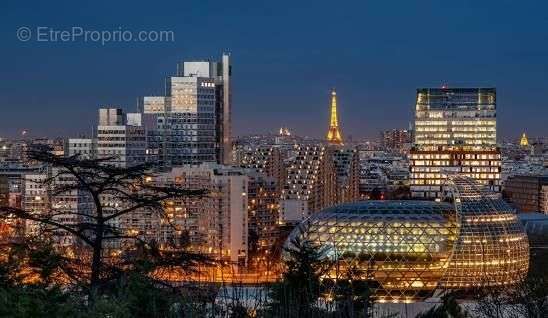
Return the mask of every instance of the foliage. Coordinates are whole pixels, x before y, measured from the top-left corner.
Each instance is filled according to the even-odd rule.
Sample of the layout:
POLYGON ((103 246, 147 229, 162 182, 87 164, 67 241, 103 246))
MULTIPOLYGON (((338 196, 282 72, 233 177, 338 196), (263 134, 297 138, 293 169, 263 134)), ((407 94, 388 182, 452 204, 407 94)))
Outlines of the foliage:
POLYGON ((271 317, 312 317, 319 316, 322 311, 315 306, 321 293, 321 283, 320 278, 329 268, 329 264, 325 259, 323 250, 319 249, 310 242, 299 238, 295 238, 290 242, 289 246, 284 249, 286 256, 286 271, 283 273, 281 281, 272 286, 270 295, 271 301, 265 315, 271 317))
MULTIPOLYGON (((30 157, 43 163, 50 168, 51 175, 42 183, 51 197, 69 196, 75 193, 87 198, 92 204, 92 209, 83 211, 62 209, 51 203, 46 213, 37 213, 14 207, 0 206, 0 217, 12 223, 23 221, 39 224, 44 231, 44 237, 54 237, 58 233, 69 233, 83 246, 79 258, 73 258, 73 262, 80 262, 78 275, 72 276, 87 291, 91 301, 102 294, 104 285, 118 278, 129 267, 127 262, 118 264, 111 258, 107 258, 106 247, 123 241, 140 240, 139 234, 129 234, 115 225, 118 219, 130 213, 141 210, 145 210, 163 217, 165 200, 202 196, 206 193, 201 190, 189 190, 174 186, 157 185, 151 182, 150 165, 140 165, 127 168, 118 167, 108 163, 114 158, 87 159, 76 156, 65 157, 54 155, 47 151, 30 151, 30 157), (62 222, 63 219, 76 220, 73 222, 62 222), (82 266, 88 268, 82 271, 82 266)), ((174 264, 182 259, 168 260, 169 256, 182 256, 165 253, 160 258, 165 263, 174 264)), ((52 265, 43 264, 42 271, 50 271, 60 260, 51 259, 52 265)), ((46 249, 38 253, 49 253, 46 249)), ((188 259, 190 254, 182 255, 188 259)))
POLYGON ((433 307, 427 311, 417 315, 416 318, 465 318, 470 317, 468 313, 464 310, 461 307, 457 302, 455 297, 453 294, 449 294, 442 297, 442 304, 433 307))

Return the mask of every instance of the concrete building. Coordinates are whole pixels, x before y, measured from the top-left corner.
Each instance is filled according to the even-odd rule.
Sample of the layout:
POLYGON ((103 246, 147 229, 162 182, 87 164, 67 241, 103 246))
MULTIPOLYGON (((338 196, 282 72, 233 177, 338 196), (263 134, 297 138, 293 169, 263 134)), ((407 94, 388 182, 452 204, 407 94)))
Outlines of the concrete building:
POLYGON ((446 178, 445 171, 463 173, 482 184, 487 185, 495 192, 500 192, 501 155, 496 140, 496 90, 492 88, 425 88, 417 90, 417 94, 415 114, 415 135, 414 146, 410 152, 411 166, 411 188, 412 196, 416 198, 439 198, 446 178))
POLYGON ((548 214, 548 176, 519 175, 521 176, 513 176, 508 178, 505 183, 503 193, 506 199, 514 205, 519 212, 540 212, 548 214))
POLYGON ((294 224, 299 222, 313 213, 336 203, 336 176, 332 151, 329 147, 319 146, 295 146, 294 153, 294 157, 289 159, 287 169, 287 177, 283 187, 280 204, 281 208, 280 219, 280 224, 294 224))
POLYGON ((408 150, 409 145, 412 143, 412 131, 405 129, 392 129, 390 130, 385 130, 381 132, 381 147, 387 150, 394 151, 402 151, 406 149, 408 150))
MULTIPOLYGON (((125 118, 123 111, 117 108, 104 108, 99 110, 99 122, 97 130, 97 158, 108 158, 110 164, 122 167, 128 167, 144 163, 146 162, 146 139, 145 130, 141 121, 141 114, 128 114, 125 118)), ((76 147, 71 151, 77 151, 76 147)))
POLYGON ((280 150, 278 147, 270 146, 259 146, 255 147, 251 147, 238 150, 239 155, 235 157, 235 164, 243 168, 249 169, 253 169, 263 174, 268 177, 272 177, 277 180, 277 183, 279 187, 278 191, 281 191, 281 185, 286 177, 286 171, 282 155, 280 150))
MULTIPOLYGON (((77 224, 90 221, 86 215, 91 217, 95 212, 94 203, 89 193, 82 189, 75 189, 60 191, 56 190, 69 187, 77 182, 75 177, 68 174, 61 175, 59 168, 52 168, 52 175, 58 175, 51 184, 50 189, 57 193, 48 197, 50 212, 56 215, 52 217, 52 220, 65 225, 73 226, 77 224)), ((63 247, 74 247, 83 244, 77 237, 63 230, 57 229, 53 232, 56 245, 63 247)))
POLYGON ((248 205, 248 177, 244 174, 242 169, 214 164, 203 164, 201 165, 187 165, 174 168, 169 171, 158 174, 149 181, 162 185, 168 185, 180 187, 187 189, 202 189, 208 191, 207 195, 200 197, 175 199, 166 201, 165 214, 161 216, 146 210, 139 210, 122 217, 119 224, 128 234, 140 236, 148 240, 153 239, 163 247, 177 246, 183 237, 187 240, 192 250, 207 254, 217 259, 229 261, 235 264, 247 265, 248 229, 247 225, 248 205))
POLYGON ((66 140, 65 149, 65 156, 70 156, 79 155, 79 159, 92 159, 96 158, 97 154, 97 143, 96 139, 92 138, 70 138, 66 140))
POLYGON ((186 62, 179 64, 177 75, 167 78, 165 96, 150 96, 142 98, 140 102, 140 107, 145 116, 150 117, 152 122, 147 128, 148 140, 148 155, 166 168, 188 164, 197 164, 205 162, 228 164, 232 161, 231 114, 231 95, 230 80, 231 68, 229 55, 224 54, 219 62, 206 61, 186 62))
MULTIPOLYGON (((28 174, 24 178, 23 202, 22 206, 24 210, 32 214, 43 215, 50 212, 50 203, 49 188, 44 183, 48 178, 50 174, 47 172, 42 173, 28 174)), ((41 224, 37 222, 27 220, 24 226, 24 231, 25 235, 36 235, 40 234, 43 228, 41 224)))
POLYGON ((360 181, 360 169, 359 154, 357 150, 353 149, 335 149, 333 152, 334 167, 336 175, 336 203, 345 203, 358 201, 360 197, 359 189, 360 181))
POLYGON ((275 178, 250 169, 246 172, 249 181, 248 186, 248 211, 249 251, 261 255, 267 254, 271 251, 275 244, 279 234, 278 220, 279 218, 280 203, 279 181, 275 178))

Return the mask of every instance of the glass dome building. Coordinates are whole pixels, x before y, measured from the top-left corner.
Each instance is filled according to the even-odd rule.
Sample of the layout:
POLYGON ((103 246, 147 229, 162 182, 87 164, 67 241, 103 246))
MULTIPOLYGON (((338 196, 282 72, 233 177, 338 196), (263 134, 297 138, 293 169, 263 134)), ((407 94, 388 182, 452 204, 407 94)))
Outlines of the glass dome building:
POLYGON ((453 203, 426 201, 366 201, 335 206, 314 214, 298 226, 290 235, 285 245, 290 249, 294 239, 307 240, 322 248, 326 257, 335 262, 327 276, 331 278, 342 278, 349 267, 363 279, 367 279, 376 291, 374 296, 378 302, 411 302, 432 296, 435 290, 454 289, 466 289, 513 284, 524 278, 527 273, 529 261, 529 252, 527 238, 513 210, 496 194, 471 179, 457 175, 449 177, 446 185, 448 201, 453 203))

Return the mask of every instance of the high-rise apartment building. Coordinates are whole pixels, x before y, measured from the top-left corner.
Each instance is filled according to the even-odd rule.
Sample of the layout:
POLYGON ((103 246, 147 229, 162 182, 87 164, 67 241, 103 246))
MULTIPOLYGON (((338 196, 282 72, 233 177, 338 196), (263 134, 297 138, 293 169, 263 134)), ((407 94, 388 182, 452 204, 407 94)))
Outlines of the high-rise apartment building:
POLYGON ((345 203, 358 201, 360 197, 359 191, 360 179, 360 173, 359 154, 357 150, 353 149, 335 149, 333 152, 333 158, 336 177, 336 203, 345 203))
POLYGON ((165 168, 187 164, 196 164, 207 162, 226 164, 230 164, 232 159, 231 152, 232 148, 231 131, 231 89, 230 85, 231 68, 229 55, 224 54, 220 62, 205 61, 185 62, 179 64, 177 75, 167 78, 165 96, 150 96, 142 98, 140 107, 144 115, 151 118, 151 125, 147 126, 148 144, 148 156, 159 163, 165 168))
POLYGON ((173 168, 168 171, 159 173, 149 181, 162 186, 166 185, 180 187, 185 189, 206 190, 208 193, 202 197, 189 197, 166 200, 164 217, 147 210, 138 210, 122 217, 120 225, 125 231, 148 240, 154 240, 164 247, 178 245, 182 236, 186 236, 191 250, 209 255, 214 258, 242 265, 247 264, 248 229, 247 225, 248 205, 248 178, 241 169, 215 164, 204 164, 200 165, 189 165, 173 168))
POLYGON ((443 172, 459 172, 473 178, 482 184, 488 185, 493 191, 500 192, 501 154, 496 142, 496 90, 492 88, 424 88, 417 91, 415 114, 415 136, 414 145, 410 153, 411 165, 411 191, 413 197, 422 198, 436 198, 440 197, 446 177, 443 172))
MULTIPOLYGON (((77 182, 74 177, 69 177, 68 174, 62 174, 60 168, 50 168, 42 173, 29 174, 25 176, 24 189, 23 204, 22 208, 26 211, 40 217, 50 216, 52 220, 61 224, 73 226, 78 223, 87 222, 86 215, 92 216, 94 210, 92 198, 86 191, 79 189, 66 190, 67 185, 77 182), (53 180, 51 176, 57 176, 53 180)), ((81 243, 76 237, 67 231, 40 223, 35 221, 27 220, 24 231, 26 235, 38 235, 47 230, 51 235, 57 247, 73 247, 81 243)))
POLYGON ((266 176, 275 178, 279 186, 279 191, 281 191, 281 184, 285 179, 286 173, 282 156, 280 149, 278 147, 268 146, 258 146, 238 150, 239 154, 234 163, 242 168, 253 169, 265 175, 266 176))
POLYGON ((270 252, 274 246, 278 236, 278 226, 280 193, 277 179, 271 176, 267 176, 263 173, 250 169, 246 171, 249 180, 248 187, 248 213, 249 247, 250 253, 253 252, 258 254, 262 254, 270 252))
POLYGON ((294 157, 290 159, 287 168, 287 177, 284 184, 282 192, 280 206, 281 206, 280 223, 285 224, 293 224, 301 221, 310 215, 336 203, 336 177, 331 147, 322 146, 295 146, 294 153, 294 157))
MULTIPOLYGON (((47 172, 44 173, 28 174, 25 177, 23 185, 24 187, 23 194, 23 202, 22 206, 24 210, 31 214, 40 216, 50 212, 50 203, 49 188, 45 185, 45 181, 49 178, 50 174, 47 172)), ((42 224, 33 221, 27 220, 24 226, 25 230, 24 231, 26 235, 38 235, 42 229, 42 224)))
MULTIPOLYGON (((135 113, 129 113, 125 117, 122 109, 116 108, 103 108, 99 110, 99 121, 97 131, 97 158, 108 158, 110 164, 122 167, 128 167, 140 164, 145 163, 146 159, 146 139, 145 130, 142 124, 141 114, 135 113)), ((76 151, 76 146, 72 151, 69 142, 69 152, 76 151)), ((89 145, 86 141, 86 147, 89 146, 93 147, 93 140, 89 145)), ((94 151, 91 147, 88 151, 94 151)))
MULTIPOLYGON (((285 168, 280 149, 278 147, 266 145, 243 147, 237 149, 233 152, 235 164, 245 169, 249 178, 248 193, 248 205, 249 211, 248 215, 249 239, 249 251, 252 256, 260 255, 260 257, 271 252, 278 237, 279 231, 278 225, 280 206, 280 199, 282 186, 285 181, 285 168)), ((253 260, 258 261, 257 257, 253 260)))

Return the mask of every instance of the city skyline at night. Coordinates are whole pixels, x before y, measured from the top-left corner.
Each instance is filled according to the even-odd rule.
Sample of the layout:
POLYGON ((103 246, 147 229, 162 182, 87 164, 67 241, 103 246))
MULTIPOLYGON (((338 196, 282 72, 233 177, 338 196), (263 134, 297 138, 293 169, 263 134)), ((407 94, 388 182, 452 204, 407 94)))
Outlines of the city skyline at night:
POLYGON ((193 317, 238 318, 471 318, 548 317, 548 76, 548 1, 328 1, 168 1, 14 2, 0 3, 0 56, 0 262, 0 317, 193 317))

